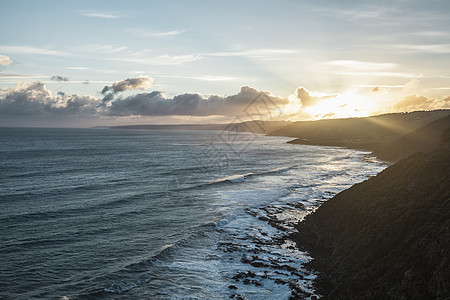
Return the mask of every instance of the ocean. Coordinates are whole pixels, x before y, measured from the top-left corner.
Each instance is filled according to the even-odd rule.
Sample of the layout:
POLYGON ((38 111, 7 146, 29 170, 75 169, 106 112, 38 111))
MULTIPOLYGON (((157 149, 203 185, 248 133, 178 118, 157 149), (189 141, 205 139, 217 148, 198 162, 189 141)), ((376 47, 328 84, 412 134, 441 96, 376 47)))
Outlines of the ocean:
POLYGON ((0 261, 0 299, 287 299, 292 296, 308 299, 315 296, 314 283, 317 274, 304 264, 311 260, 308 254, 298 250, 289 238, 289 233, 295 231, 293 225, 337 193, 380 172, 387 165, 370 157, 368 152, 340 148, 287 144, 288 138, 246 133, 211 131, 156 131, 100 129, 52 129, 0 128, 0 261))

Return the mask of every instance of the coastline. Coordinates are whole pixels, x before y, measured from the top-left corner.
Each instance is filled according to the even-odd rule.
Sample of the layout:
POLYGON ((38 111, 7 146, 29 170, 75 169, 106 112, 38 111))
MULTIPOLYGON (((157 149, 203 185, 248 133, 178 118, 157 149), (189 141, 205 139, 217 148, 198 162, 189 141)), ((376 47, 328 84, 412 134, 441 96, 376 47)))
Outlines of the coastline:
MULTIPOLYGON (((269 207, 263 209, 263 215, 254 216, 266 222, 272 227, 290 234, 290 238, 295 244, 297 249, 311 255, 312 259, 303 268, 312 268, 311 272, 318 272, 318 277, 314 279, 314 293, 310 294, 310 299, 320 296, 342 299, 353 299, 353 295, 348 293, 340 295, 332 283, 340 280, 344 283, 338 283, 338 289, 344 291, 345 281, 340 277, 331 278, 336 272, 333 268, 329 268, 330 263, 329 258, 331 251, 326 244, 324 250, 317 246, 317 237, 312 235, 313 230, 304 228, 305 221, 301 220, 296 224, 292 224, 292 227, 298 230, 298 234, 283 226, 283 222, 277 218, 277 214, 289 211, 290 206, 300 210, 306 220, 315 219, 317 212, 323 211, 326 203, 347 193, 358 186, 363 186, 362 191, 364 191, 364 187, 371 178, 349 188, 339 193, 329 200, 327 199, 311 209, 307 210, 298 203, 292 203, 277 208, 269 207)), ((405 156, 418 150, 428 150, 436 147, 443 131, 449 123, 450 117, 448 116, 430 122, 410 132, 400 135, 394 135, 387 139, 372 140, 368 139, 353 139, 317 140, 313 141, 299 138, 286 142, 290 144, 298 144, 314 146, 337 147, 370 152, 367 156, 371 156, 390 165, 388 169, 396 166, 395 162, 399 160, 399 156, 405 156), (391 144, 400 149, 407 149, 399 154, 392 155, 391 144)), ((293 298, 297 297, 306 298, 303 290, 294 284, 297 274, 295 270, 290 267, 285 271, 291 272, 292 280, 280 281, 280 283, 290 285, 293 298)), ((268 267, 259 261, 249 256, 242 258, 242 262, 254 267, 268 267)), ((246 282, 254 282, 255 273, 249 272, 240 274, 235 280, 246 282)), ((370 294, 364 294, 365 298, 374 299, 389 296, 379 292, 374 292, 376 297, 370 294)), ((274 263, 270 268, 279 269, 288 268, 280 263, 274 263)), ((269 133, 265 135, 291 137, 283 134, 279 129, 278 134, 269 133)), ((316 221, 314 229, 318 230, 325 223, 316 221)), ((243 126, 236 126, 238 132, 242 132, 243 126)), ((252 134, 264 134, 262 131, 252 134)), ((439 290, 432 293, 443 293, 439 290)), ((233 290, 235 285, 228 287, 233 290)), ((353 215, 358 216, 356 210, 353 215)), ((353 218, 352 215, 345 218, 353 218)), ((303 262, 298 266, 304 266, 303 262)), ((367 267, 361 267, 360 271, 367 267)), ((284 244, 285 240, 278 245, 284 244)), ((365 284, 367 290, 369 285, 365 284)), ((370 237, 365 239, 370 241, 370 237)), ((354 247, 358 245, 356 241, 354 247)))
MULTIPOLYGON (((318 293, 326 299, 375 299, 386 298, 417 299, 426 298, 447 299, 450 295, 450 288, 446 280, 450 277, 449 268, 449 214, 432 224, 427 231, 421 231, 411 225, 421 226, 427 224, 424 218, 431 222, 437 218, 417 198, 411 200, 416 192, 424 196, 439 190, 444 193, 450 190, 448 179, 450 155, 450 116, 443 116, 396 138, 380 141, 369 141, 362 139, 325 139, 312 141, 304 138, 297 138, 288 142, 292 144, 344 147, 349 149, 372 151, 371 155, 388 163, 389 167, 376 175, 339 193, 324 203, 295 226, 298 232, 291 235, 298 248, 310 254, 313 258, 308 264, 311 268, 319 273, 314 285, 318 293), (388 228, 397 226, 403 228, 402 232, 392 237, 388 228), (361 217, 362 212, 376 203, 381 211, 374 210, 361 217), (394 213, 393 207, 398 210, 396 217, 384 221, 376 219, 394 213), (408 236, 409 245, 400 249, 395 241, 400 241, 408 236), (383 248, 383 253, 371 262, 369 258, 357 259, 371 255, 376 257, 379 247, 383 248), (439 236, 428 239, 421 237, 432 235, 436 229, 444 232, 439 236), (437 178, 432 176, 424 177, 426 173, 436 174, 440 168, 445 168, 437 178), (407 255, 411 260, 398 266, 403 255, 407 255), (386 186, 400 180, 403 186, 386 186), (390 198, 392 203, 380 202, 380 198, 390 198), (435 245, 424 249, 419 246, 422 243, 435 245), (409 253, 407 247, 415 247, 417 252, 409 253), (373 180, 380 184, 375 190, 372 185, 373 180), (361 228, 368 230, 364 235, 359 235, 361 228), (411 219, 402 219, 401 214, 407 214, 411 219), (434 159, 440 162, 433 165, 428 161, 434 159), (398 255, 389 256, 390 252, 400 251, 398 255), (407 167, 413 168, 412 174, 405 171, 407 167), (388 227, 383 230, 379 223, 384 223, 388 227), (435 253, 433 258, 427 257, 430 252, 435 253), (427 261, 422 263, 420 257, 425 257, 427 261), (379 196, 380 191, 385 191, 384 196, 379 196), (407 197, 397 195, 406 192, 407 197), (347 235, 347 239, 339 239, 343 235, 347 235), (421 183, 416 182, 418 178, 423 179, 421 183), (352 254, 352 249, 360 250, 352 254), (389 268, 397 270, 389 273, 389 268), (442 184, 448 187, 442 190, 442 184), (400 200, 403 206, 398 208, 400 200), (351 210, 352 205, 358 208, 351 210), (414 205, 420 205, 415 210, 414 205), (370 198, 371 202, 364 201, 370 198)), ((438 201, 444 214, 450 210, 444 199, 435 194, 430 200, 438 201)))
MULTIPOLYGON (((251 197, 236 194, 229 199, 240 199, 243 208, 239 212, 238 219, 229 219, 206 223, 200 230, 220 235, 219 252, 225 262, 230 262, 234 265, 229 270, 228 281, 224 288, 217 286, 215 290, 235 298, 244 297, 249 294, 267 293, 273 288, 283 292, 283 298, 316 299, 319 295, 328 293, 324 288, 328 284, 320 275, 316 280, 316 271, 324 273, 320 265, 315 263, 322 261, 317 252, 309 252, 317 259, 309 265, 314 267, 312 271, 306 264, 311 258, 304 250, 310 251, 309 247, 314 244, 314 237, 308 238, 306 243, 294 233, 298 222, 311 212, 323 210, 321 204, 327 205, 332 197, 351 190, 354 183, 360 182, 380 171, 384 166, 374 169, 377 160, 370 161, 370 152, 327 145, 297 147, 293 145, 279 145, 287 142, 287 137, 279 138, 266 136, 267 142, 271 140, 271 147, 261 147, 268 144, 262 141, 259 147, 258 139, 252 144, 252 139, 238 139, 242 144, 251 143, 247 159, 242 161, 247 168, 239 167, 233 170, 232 176, 224 177, 217 183, 205 185, 214 189, 226 188, 228 193, 247 189, 249 185, 233 185, 245 181, 250 185, 259 181, 268 183, 258 187, 264 190, 277 182, 282 184, 283 193, 277 194, 254 193, 251 197), (283 156, 273 155, 273 167, 269 170, 247 172, 248 167, 257 166, 264 168, 265 164, 259 164, 274 153, 281 153, 281 148, 288 152, 283 156), (267 152, 257 160, 256 154, 262 155, 262 148, 267 152), (284 157, 284 163, 280 166, 280 157, 284 157), (304 149, 307 155, 300 155, 304 149), (298 239, 298 247, 293 243, 298 239), (302 157, 307 159, 303 165, 302 157), (287 199, 285 194, 292 194, 287 199), (305 182, 298 179, 306 178, 305 182), (249 201, 253 204, 249 208, 249 201), (315 285, 310 284, 315 280, 315 285)), ((109 295, 115 293, 132 297, 147 288, 157 285, 157 280, 137 278, 139 280, 124 281, 120 278, 103 286, 98 292, 109 295)), ((260 136, 263 140, 262 133, 245 132, 242 137, 260 136)), ((170 247, 171 251, 190 251, 190 246, 186 248, 170 247)), ((130 133, 113 131, 111 133, 124 138, 130 133)), ((229 149, 225 141, 221 140, 222 150, 225 154, 229 149)), ((201 251, 212 250, 200 248, 206 243, 192 243, 201 251)), ((205 145, 197 143, 199 151, 191 151, 195 153, 205 150, 205 145)), ((220 132, 211 133, 212 140, 217 139, 220 132)), ((153 144, 153 137, 140 140, 153 144)), ((184 134, 173 130, 171 134, 185 136, 184 134)), ((213 161, 211 157, 204 157, 210 165, 213 161)), ((100 130, 94 135, 110 134, 100 130)), ((226 201, 218 201, 226 206, 226 201)), ((137 135, 144 134, 138 130, 137 135)), ((178 206, 179 202, 171 200, 178 206)), ((307 219, 317 214, 313 213, 307 219)), ((317 229, 322 224, 317 223, 317 229)), ((353 186, 365 184, 360 183, 353 186)))
POLYGON ((314 259, 309 265, 320 273, 315 283, 319 293, 326 299, 379 299, 383 298, 420 299, 424 298, 447 299, 450 295, 450 288, 448 282, 449 257, 450 183, 450 154, 447 150, 428 153, 418 153, 401 160, 387 168, 376 176, 345 190, 323 204, 313 213, 295 226, 299 233, 291 235, 299 248, 311 254, 314 259))

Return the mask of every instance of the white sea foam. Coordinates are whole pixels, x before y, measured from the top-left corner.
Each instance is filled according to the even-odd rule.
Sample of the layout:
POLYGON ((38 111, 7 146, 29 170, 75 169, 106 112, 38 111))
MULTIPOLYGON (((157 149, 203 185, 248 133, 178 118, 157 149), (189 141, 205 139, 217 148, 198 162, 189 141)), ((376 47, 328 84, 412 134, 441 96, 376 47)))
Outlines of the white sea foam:
POLYGON ((209 132, 131 132, 100 131, 96 135, 76 130, 63 130, 56 135, 53 131, 39 130, 39 136, 32 132, 22 140, 30 148, 4 153, 4 163, 21 165, 21 169, 7 168, 5 187, 0 194, 5 203, 0 212, 1 238, 4 242, 5 282, 14 282, 8 288, 15 291, 6 298, 56 298, 63 293, 81 299, 103 296, 114 299, 221 299, 230 297, 248 299, 287 299, 291 297, 308 298, 315 295, 314 286, 315 273, 303 266, 310 258, 289 240, 287 233, 295 230, 293 225, 305 215, 338 192, 382 169, 377 162, 362 162, 365 153, 341 148, 304 146, 285 144, 286 138, 258 136, 237 155, 229 157, 230 145, 217 142, 217 134, 209 132), (46 290, 32 289, 25 278, 41 281, 46 290), (68 266, 65 270, 66 282, 56 275, 61 265, 68 266), (36 262, 45 261, 49 254, 54 258, 43 267, 36 262), (29 194, 19 195, 12 191, 33 191, 29 194), (18 264, 28 265, 23 271, 15 268, 18 264), (32 173, 44 165, 46 172, 32 173), (207 146, 210 141, 215 143, 213 149, 207 146), (67 159, 67 155, 76 155, 76 159, 67 159), (29 243, 36 243, 32 250, 29 243), (27 174, 24 178, 16 175, 27 174))

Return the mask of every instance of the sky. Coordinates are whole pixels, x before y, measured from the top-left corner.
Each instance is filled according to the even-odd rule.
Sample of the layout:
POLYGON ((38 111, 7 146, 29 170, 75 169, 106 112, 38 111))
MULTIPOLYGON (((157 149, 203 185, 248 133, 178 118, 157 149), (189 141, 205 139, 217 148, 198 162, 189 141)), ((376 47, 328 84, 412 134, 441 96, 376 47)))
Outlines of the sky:
POLYGON ((450 0, 355 1, 169 1, 43 1, 0 0, 0 126, 86 127, 99 125, 146 124, 222 123, 259 118, 267 120, 307 120, 325 118, 358 117, 391 112, 450 108, 450 0), (261 115, 248 113, 250 106, 261 115))

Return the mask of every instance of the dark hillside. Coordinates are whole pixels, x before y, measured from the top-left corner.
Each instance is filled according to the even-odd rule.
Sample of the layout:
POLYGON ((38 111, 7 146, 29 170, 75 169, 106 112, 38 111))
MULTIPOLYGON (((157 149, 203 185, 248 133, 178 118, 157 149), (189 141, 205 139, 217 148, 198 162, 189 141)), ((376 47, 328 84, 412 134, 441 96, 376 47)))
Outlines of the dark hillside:
POLYGON ((450 254, 450 153, 446 152, 418 153, 393 165, 374 177, 340 193, 325 203, 315 212, 298 225, 299 234, 295 237, 300 245, 304 245, 314 258, 313 267, 321 272, 319 286, 326 299, 449 299, 450 295, 450 254))
POLYGON ((390 143, 404 135, 437 119, 450 115, 450 110, 437 110, 435 111, 420 111, 409 113, 400 113, 388 114, 364 118, 332 119, 313 121, 296 122, 292 124, 274 131, 269 134, 274 135, 293 137, 298 138, 290 143, 318 145, 341 146, 345 147, 372 150, 377 149, 381 145, 390 143))
POLYGON ((387 143, 382 145, 372 153, 374 155, 381 159, 394 161, 410 155, 415 152, 428 152, 437 148, 441 142, 444 131, 450 128, 450 115, 434 121, 411 132, 403 136, 391 143, 387 143))

